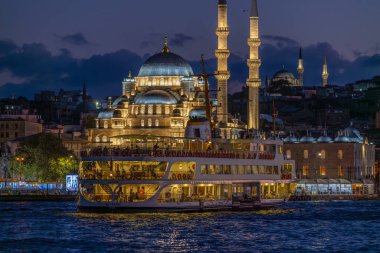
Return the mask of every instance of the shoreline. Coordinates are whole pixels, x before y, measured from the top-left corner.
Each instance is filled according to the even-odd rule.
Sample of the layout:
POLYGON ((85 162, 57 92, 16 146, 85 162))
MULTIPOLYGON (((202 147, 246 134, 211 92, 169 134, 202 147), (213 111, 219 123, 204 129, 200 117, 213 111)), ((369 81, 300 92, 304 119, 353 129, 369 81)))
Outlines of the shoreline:
POLYGON ((72 202, 76 201, 77 195, 57 195, 51 194, 53 195, 0 195, 0 202, 8 202, 27 201, 47 201, 72 202))

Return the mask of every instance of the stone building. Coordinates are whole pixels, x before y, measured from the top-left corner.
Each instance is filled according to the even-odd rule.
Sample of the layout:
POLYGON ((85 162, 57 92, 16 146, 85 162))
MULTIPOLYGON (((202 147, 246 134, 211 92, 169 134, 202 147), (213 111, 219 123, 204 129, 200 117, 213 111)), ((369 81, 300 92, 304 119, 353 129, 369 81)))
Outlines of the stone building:
MULTIPOLYGON (((297 178, 300 180, 315 180, 310 182, 319 182, 316 180, 346 180, 352 187, 353 192, 355 184, 361 185, 365 182, 374 186, 373 181, 375 177, 375 145, 369 143, 365 138, 360 135, 359 131, 352 127, 349 127, 338 133, 338 137, 332 138, 324 134, 317 138, 307 135, 299 139, 291 135, 284 139, 284 153, 287 159, 295 160, 297 178)), ((320 184, 328 184, 328 181, 320 181, 320 184)))

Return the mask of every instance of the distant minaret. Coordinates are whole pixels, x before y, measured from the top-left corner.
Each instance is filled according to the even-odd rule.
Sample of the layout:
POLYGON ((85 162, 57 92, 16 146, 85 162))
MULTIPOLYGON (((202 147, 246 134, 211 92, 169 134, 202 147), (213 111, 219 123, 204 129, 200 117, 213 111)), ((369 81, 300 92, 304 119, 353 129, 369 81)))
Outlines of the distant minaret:
POLYGON ((300 48, 299 53, 298 66, 297 71, 298 69, 298 85, 302 87, 303 85, 303 76, 304 70, 303 61, 302 52, 302 48, 300 48))
POLYGON ((328 85, 328 79, 329 75, 328 71, 327 60, 325 56, 324 60, 323 69, 322 76, 323 82, 322 86, 325 87, 328 85))
POLYGON ((88 112, 87 97, 87 93, 86 84, 84 80, 83 85, 82 91, 82 95, 83 109, 82 107, 83 113, 87 113, 88 112))
POLYGON ((228 123, 228 103, 227 99, 228 87, 228 80, 230 77, 230 73, 228 69, 228 57, 230 56, 230 52, 228 48, 228 37, 230 29, 229 28, 227 18, 227 0, 219 0, 218 5, 218 28, 216 29, 216 33, 218 40, 218 48, 214 51, 217 58, 217 68, 216 75, 218 91, 217 94, 217 98, 219 106, 217 108, 217 118, 218 122, 226 124, 228 123))
POLYGON ((261 85, 261 81, 259 73, 259 69, 261 65, 261 61, 259 57, 259 47, 261 43, 259 36, 259 18, 258 13, 257 0, 252 0, 252 3, 250 17, 250 36, 248 40, 248 44, 250 49, 249 59, 247 60, 247 64, 249 68, 249 76, 247 80, 248 94, 248 128, 259 130, 259 88, 261 85))

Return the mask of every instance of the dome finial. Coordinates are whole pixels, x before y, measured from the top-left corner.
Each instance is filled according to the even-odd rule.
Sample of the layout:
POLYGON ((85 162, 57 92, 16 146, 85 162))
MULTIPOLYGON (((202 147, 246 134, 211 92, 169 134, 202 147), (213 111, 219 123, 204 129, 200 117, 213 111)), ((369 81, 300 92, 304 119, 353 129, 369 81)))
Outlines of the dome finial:
POLYGON ((164 41, 164 48, 162 49, 162 53, 169 53, 170 51, 169 47, 168 46, 168 38, 167 34, 165 34, 164 41))
POLYGON ((128 76, 128 78, 132 78, 132 73, 130 69, 128 76))

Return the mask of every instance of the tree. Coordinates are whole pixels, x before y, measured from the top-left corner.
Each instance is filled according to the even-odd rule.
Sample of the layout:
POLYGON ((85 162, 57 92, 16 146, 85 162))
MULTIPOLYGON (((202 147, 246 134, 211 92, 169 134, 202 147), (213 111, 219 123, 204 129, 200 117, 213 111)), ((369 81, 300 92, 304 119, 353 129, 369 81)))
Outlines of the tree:
POLYGON ((65 175, 77 170, 78 166, 78 162, 72 153, 65 148, 60 139, 51 134, 44 133, 29 137, 21 142, 12 163, 18 169, 18 173, 23 176, 27 180, 36 180, 42 182, 52 181, 55 182, 64 180, 65 175), (20 157, 22 157, 22 163, 20 166, 20 157))

